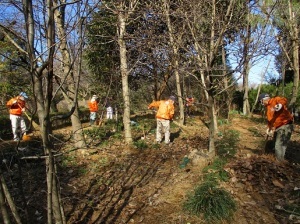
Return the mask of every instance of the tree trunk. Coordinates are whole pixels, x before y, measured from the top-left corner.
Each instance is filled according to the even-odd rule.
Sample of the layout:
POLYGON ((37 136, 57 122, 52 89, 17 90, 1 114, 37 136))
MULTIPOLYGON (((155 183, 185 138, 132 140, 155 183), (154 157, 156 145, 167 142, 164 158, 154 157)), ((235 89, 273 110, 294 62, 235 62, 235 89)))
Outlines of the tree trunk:
POLYGON ((60 193, 58 181, 57 176, 57 168, 55 163, 55 159, 53 155, 53 153, 49 154, 49 160, 51 159, 52 161, 53 168, 52 177, 52 193, 53 215, 56 221, 56 224, 64 224, 66 223, 64 213, 63 207, 61 203, 60 193), (50 158, 51 156, 52 158, 50 158))
MULTIPOLYGON (((0 199, 1 209, 2 211, 2 206, 1 197, 6 198, 7 202, 8 203, 14 218, 17 224, 22 224, 20 216, 17 210, 17 208, 13 200, 13 199, 10 194, 7 186, 3 176, 0 169, 0 199), (1 195, 2 193, 3 195, 3 196, 1 195)), ((4 208, 6 211, 6 207, 4 203, 5 208, 4 208)), ((1 212, 4 213, 5 213, 5 211, 1 212)), ((2 216, 5 217, 5 214, 2 216)), ((27 202, 25 201, 24 201, 25 203, 27 202)), ((23 194, 23 191, 22 192, 23 194)))
MULTIPOLYGON (((184 106, 182 94, 179 70, 179 61, 178 47, 174 37, 174 31, 173 27, 171 23, 170 16, 170 6, 168 1, 166 0, 164 0, 164 6, 166 19, 168 28, 168 32, 170 41, 170 46, 172 47, 173 53, 172 63, 176 80, 176 84, 177 94, 178 101, 180 114, 179 122, 182 126, 185 122, 184 111, 184 106)), ((180 38, 178 34, 177 38, 180 38)))
POLYGON ((120 62, 122 86, 123 99, 124 103, 123 122, 124 126, 125 142, 127 143, 131 143, 132 141, 132 136, 130 122, 130 91, 128 83, 128 71, 127 58, 126 51, 127 53, 126 44, 124 38, 126 26, 126 18, 124 14, 124 12, 120 11, 118 15, 118 42, 120 50, 120 62))
POLYGON ((299 85, 299 59, 299 42, 297 22, 294 12, 292 12, 292 6, 291 1, 288 1, 289 13, 291 29, 290 36, 291 34, 292 47, 293 61, 292 65, 293 67, 294 75, 292 91, 292 96, 290 101, 289 106, 290 109, 294 109, 297 98, 299 85))
POLYGON ((2 216, 4 223, 5 224, 11 224, 10 219, 7 209, 5 202, 5 198, 4 193, 2 187, 2 181, 0 178, 0 205, 2 216))
POLYGON ((249 68, 249 63, 247 62, 248 63, 244 63, 243 81, 243 88, 244 92, 243 99, 243 114, 247 116, 250 115, 250 111, 249 96, 248 97, 249 91, 249 71, 248 66, 249 68))
POLYGON ((210 119, 209 130, 209 154, 210 152, 213 157, 215 154, 215 138, 217 130, 216 129, 217 123, 217 119, 215 111, 214 103, 214 99, 210 94, 208 102, 209 108, 209 115, 210 119))
MULTIPOLYGON (((210 128, 210 132, 213 136, 208 137, 211 139, 214 139, 214 137, 218 131, 217 118, 217 116, 215 110, 215 92, 213 84, 213 79, 212 75, 210 71, 212 68, 214 64, 214 60, 215 56, 217 50, 215 42, 215 29, 216 9, 216 2, 217 1, 213 0, 212 3, 211 26, 212 25, 211 29, 210 40, 209 52, 208 56, 209 56, 206 64, 207 74, 207 79, 209 88, 208 95, 209 95, 208 100, 208 104, 211 123, 210 128)), ((214 141, 212 145, 211 143, 210 146, 209 151, 211 152, 215 150, 214 143, 214 141)))
MULTIPOLYGON (((50 115, 49 117, 50 110, 50 106, 52 97, 53 69, 54 39, 55 40, 52 2, 51 0, 47 0, 46 4, 48 20, 47 23, 47 35, 48 57, 47 61, 43 64, 39 66, 36 59, 34 43, 35 37, 35 30, 32 0, 23 0, 23 8, 25 19, 26 25, 27 23, 26 32, 28 41, 27 42, 27 50, 30 63, 30 74, 32 75, 33 89, 34 94, 36 102, 37 110, 40 126, 40 132, 43 144, 44 151, 45 155, 51 154, 51 151, 53 146, 49 137, 52 131, 51 126, 50 115), (43 72, 47 68, 47 73, 43 74, 43 72), (41 78, 44 75, 45 78, 41 78)), ((47 185, 48 198, 47 196, 48 224, 52 224, 52 196, 51 198, 52 190, 52 175, 55 175, 53 171, 53 163, 50 163, 47 158, 46 163, 47 185)))
POLYGON ((251 34, 250 15, 249 9, 247 9, 247 23, 245 32, 246 32, 243 42, 244 49, 243 50, 243 59, 244 57, 243 69, 242 73, 243 77, 243 88, 244 92, 243 99, 243 114, 249 117, 250 113, 249 94, 249 74, 250 64, 249 51, 251 38, 251 34))
MULTIPOLYGON (((54 14, 54 18, 56 23, 57 33, 60 43, 59 48, 61 52, 61 64, 64 76, 67 81, 67 91, 64 91, 64 97, 67 102, 69 111, 70 111, 75 107, 74 113, 71 116, 72 127, 73 135, 73 139, 75 143, 75 147, 79 148, 86 147, 86 145, 83 134, 82 129, 82 125, 79 116, 79 111, 77 103, 76 94, 77 90, 76 83, 78 83, 80 75, 80 73, 76 80, 72 66, 71 59, 71 55, 69 46, 67 43, 67 34, 65 28, 64 19, 65 15, 60 12, 66 12, 63 9, 65 6, 60 5, 61 10, 55 10, 54 14)), ((58 1, 54 0, 53 3, 54 8, 58 7, 58 1)), ((65 5, 66 1, 64 0, 60 3, 65 5)))
MULTIPOLYGON (((228 89, 228 82, 227 73, 226 56, 226 51, 224 47, 225 47, 225 42, 222 46, 222 56, 223 74, 223 78, 224 88, 225 90, 228 89)), ((230 91, 225 91, 225 96, 224 102, 226 102, 227 107, 225 112, 226 114, 227 119, 229 119, 229 114, 231 107, 232 98, 230 93, 228 92, 230 91)))

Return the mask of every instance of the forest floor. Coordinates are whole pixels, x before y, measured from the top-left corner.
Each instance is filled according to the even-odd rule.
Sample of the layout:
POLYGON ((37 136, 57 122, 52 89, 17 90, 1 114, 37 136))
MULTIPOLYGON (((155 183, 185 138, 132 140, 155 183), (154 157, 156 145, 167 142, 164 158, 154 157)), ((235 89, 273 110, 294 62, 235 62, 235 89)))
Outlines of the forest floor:
MULTIPOLYGON (((133 223, 152 224, 156 223, 165 224, 194 224, 205 223, 204 218, 191 215, 183 211, 183 204, 187 197, 203 180, 203 168, 212 163, 212 158, 207 151, 208 143, 208 131, 203 122, 197 117, 188 118, 186 127, 179 127, 173 124, 171 130, 172 145, 155 144, 155 121, 152 130, 146 132, 142 129, 135 129, 137 133, 135 141, 140 143, 133 147, 128 147, 122 140, 122 136, 107 135, 105 142, 92 139, 89 144, 90 148, 83 150, 72 150, 71 145, 62 145, 63 156, 57 156, 58 174, 67 223, 94 224, 98 223, 109 224, 133 223), (186 155, 190 159, 188 164, 182 164, 186 155), (136 141, 142 137, 143 141, 136 141)), ((295 125, 295 131, 292 136, 286 156, 286 161, 281 163, 277 162, 265 136, 266 124, 259 118, 247 118, 236 115, 228 122, 220 125, 220 133, 235 129, 239 134, 239 141, 237 145, 237 153, 224 168, 230 175, 229 181, 221 183, 221 186, 231 193, 237 204, 237 209, 232 220, 227 223, 238 224, 277 224, 300 223, 299 207, 300 203, 300 130, 299 125, 295 125), (268 147, 263 154, 265 146, 268 147)), ((15 143, 11 141, 0 141, 1 168, 12 195, 22 215, 27 207, 28 212, 27 216, 31 223, 46 223, 46 184, 44 159, 31 157, 41 153, 41 148, 33 137, 30 141, 21 143, 21 147, 26 146, 26 150, 21 152, 14 149, 15 143)), ((55 131, 55 135, 69 135, 70 127, 55 131)), ((86 127, 92 132, 95 128, 86 127)), ((115 130, 106 130, 109 134, 115 130)))

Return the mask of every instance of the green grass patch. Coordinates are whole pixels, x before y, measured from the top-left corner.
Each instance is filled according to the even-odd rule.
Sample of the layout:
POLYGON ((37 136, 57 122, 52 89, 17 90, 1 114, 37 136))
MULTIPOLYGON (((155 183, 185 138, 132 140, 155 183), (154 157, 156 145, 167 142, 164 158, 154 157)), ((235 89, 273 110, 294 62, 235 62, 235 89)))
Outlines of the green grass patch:
POLYGON ((191 214, 198 216, 202 214, 205 220, 209 223, 217 223, 223 220, 230 220, 232 217, 236 208, 236 204, 229 192, 222 188, 218 187, 217 182, 213 181, 209 181, 202 184, 195 188, 194 193, 189 194, 187 199, 183 205, 183 209, 191 214))
POLYGON ((217 121, 219 126, 229 124, 229 120, 227 119, 220 119, 217 121))

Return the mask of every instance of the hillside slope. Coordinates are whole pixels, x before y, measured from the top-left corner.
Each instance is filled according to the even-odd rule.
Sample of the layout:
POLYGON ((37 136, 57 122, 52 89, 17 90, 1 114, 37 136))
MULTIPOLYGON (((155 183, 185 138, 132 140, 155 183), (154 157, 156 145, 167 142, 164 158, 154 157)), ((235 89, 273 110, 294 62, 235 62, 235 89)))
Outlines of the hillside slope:
MULTIPOLYGON (((208 131, 198 117, 189 118, 187 126, 182 129, 177 126, 172 125, 172 145, 158 144, 153 143, 155 139, 155 131, 139 133, 144 139, 146 143, 145 148, 127 147, 124 142, 109 136, 105 144, 94 143, 83 155, 77 151, 69 151, 73 146, 64 145, 64 151, 69 152, 58 158, 59 178, 67 222, 71 224, 78 223, 86 224, 99 223, 141 223, 145 224, 162 223, 178 224, 195 223, 205 223, 201 217, 196 217, 183 212, 182 204, 186 199, 188 193, 193 191, 194 187, 202 182, 202 169, 213 161, 207 153, 208 131), (182 164, 186 155, 191 159, 188 164, 182 164)), ((230 175, 230 181, 222 182, 221 186, 231 193, 238 204, 238 208, 230 222, 234 224, 253 223, 269 224, 274 223, 299 223, 300 177, 299 172, 300 150, 299 127, 296 126, 287 155, 287 163, 276 163, 272 150, 268 150, 263 155, 262 150, 266 144, 265 133, 266 125, 256 119, 252 119, 236 116, 227 124, 220 126, 220 132, 231 130, 238 132, 240 137, 236 156, 226 165, 225 169, 230 175)), ((36 223, 45 223, 46 219, 45 169, 43 159, 33 160, 32 159, 18 165, 22 166, 23 187, 26 198, 30 198, 27 205, 30 219, 36 223)), ((1 159, 5 177, 9 186, 15 197, 18 205, 22 206, 22 199, 15 187, 19 178, 18 167, 14 165, 17 151, 11 149, 15 143, 10 141, 2 141, 1 146, 1 159)), ((19 157, 31 156, 41 152, 36 142, 27 142, 27 150, 18 153, 19 157)), ((70 133, 68 128, 57 130, 56 135, 70 133)))

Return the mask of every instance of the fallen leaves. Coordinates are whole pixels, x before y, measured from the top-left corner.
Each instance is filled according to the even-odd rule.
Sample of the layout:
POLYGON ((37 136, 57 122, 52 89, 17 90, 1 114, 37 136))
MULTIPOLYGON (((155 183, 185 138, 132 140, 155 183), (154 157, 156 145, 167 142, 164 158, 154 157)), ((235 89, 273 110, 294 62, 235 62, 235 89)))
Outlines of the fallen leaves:
MULTIPOLYGON (((273 156, 267 155, 258 156, 254 155, 250 157, 238 157, 226 165, 225 169, 230 175, 230 186, 235 192, 236 196, 242 192, 246 192, 252 198, 256 198, 266 204, 270 211, 275 211, 275 217, 276 215, 276 211, 274 206, 280 201, 282 207, 292 204, 297 205, 300 201, 299 197, 294 196, 293 191, 300 183, 299 170, 291 164, 286 162, 282 163, 277 162, 273 156)), ((278 218, 283 220, 282 214, 278 213, 278 218)))

